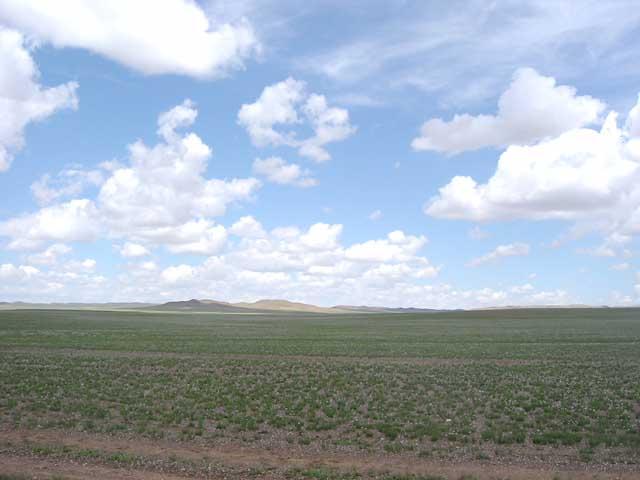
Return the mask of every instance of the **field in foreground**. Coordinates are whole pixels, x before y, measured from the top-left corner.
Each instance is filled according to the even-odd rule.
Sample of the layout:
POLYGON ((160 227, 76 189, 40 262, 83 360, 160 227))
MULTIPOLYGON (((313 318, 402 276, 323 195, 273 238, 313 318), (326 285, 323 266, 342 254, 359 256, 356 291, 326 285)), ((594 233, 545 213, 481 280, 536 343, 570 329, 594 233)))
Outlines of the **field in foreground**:
POLYGON ((12 478, 47 478, 55 473, 60 478, 231 478, 343 479, 510 478, 640 478, 640 313, 634 309, 547 309, 425 314, 326 315, 308 314, 237 315, 70 311, 0 311, 0 471, 12 478))

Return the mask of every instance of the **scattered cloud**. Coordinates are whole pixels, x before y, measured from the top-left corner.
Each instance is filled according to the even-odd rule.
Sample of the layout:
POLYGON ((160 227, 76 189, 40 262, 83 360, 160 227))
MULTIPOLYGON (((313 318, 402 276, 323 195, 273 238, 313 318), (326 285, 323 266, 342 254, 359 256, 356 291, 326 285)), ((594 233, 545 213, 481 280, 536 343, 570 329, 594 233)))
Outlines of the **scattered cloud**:
POLYGON ((130 242, 127 242, 119 248, 119 252, 123 257, 130 258, 134 258, 146 256, 150 254, 148 249, 142 245, 130 242))
POLYGON ((622 263, 615 264, 610 267, 611 270, 618 271, 626 271, 630 269, 631 267, 629 263, 624 262, 622 263))
POLYGON ((289 77, 284 81, 265 87, 259 98, 252 104, 243 104, 238 113, 238 123, 246 129, 254 145, 258 147, 273 146, 285 146, 297 148, 299 155, 310 158, 317 162, 324 162, 331 158, 325 146, 330 143, 344 140, 355 133, 356 128, 350 124, 349 113, 346 109, 328 106, 326 99, 323 95, 307 92, 305 83, 289 77), (313 130, 313 135, 303 140, 298 139, 295 131, 284 132, 276 130, 275 126, 286 126, 291 127, 305 123, 313 130))
POLYGON ((50 246, 41 252, 32 254, 27 256, 28 263, 39 265, 55 265, 58 261, 60 257, 66 255, 72 251, 72 248, 64 244, 57 243, 50 246))
POLYGON ((292 164, 285 162, 281 157, 271 157, 264 159, 256 159, 253 164, 253 173, 259 176, 265 177, 268 181, 279 184, 296 186, 301 187, 311 187, 318 184, 317 180, 313 177, 310 170, 301 168, 298 164, 292 164))
POLYGON ((527 283, 522 285, 517 285, 510 288, 510 292, 517 294, 522 294, 534 291, 535 287, 531 284, 527 283))
POLYGON ((478 257, 470 261, 467 265, 471 267, 475 267, 494 262, 506 257, 521 256, 529 255, 530 251, 530 245, 523 243, 512 243, 514 244, 501 245, 492 251, 480 257, 478 257))
MULTIPOLYGON (((181 133, 177 130, 190 126, 197 119, 197 111, 192 101, 187 101, 160 115, 158 121, 158 134, 162 141, 151 148, 139 140, 129 146, 129 162, 125 164, 111 164, 100 187, 96 200, 76 199, 47 206, 35 212, 0 222, 0 236, 10 237, 8 248, 19 250, 37 249, 48 242, 90 241, 102 236, 120 238, 145 246, 164 245, 170 252, 209 255, 223 247, 226 240, 226 230, 210 219, 222 215, 231 203, 250 200, 261 184, 255 177, 226 180, 204 178, 212 150, 194 133, 181 133)), ((63 196, 57 193, 42 195, 47 198, 63 196)), ((70 176, 85 179, 87 174, 70 176)))
POLYGON ((70 82, 54 87, 45 87, 39 83, 39 72, 27 47, 22 33, 0 26, 0 109, 2 116, 0 123, 0 172, 8 170, 14 158, 14 154, 24 146, 25 128, 32 123, 42 121, 60 110, 67 109, 77 109, 78 101, 76 94, 78 83, 70 82))
POLYGON ((370 220, 375 221, 380 220, 383 216, 383 214, 381 210, 377 209, 370 213, 368 217, 370 220))
POLYGON ((253 238, 262 238, 266 236, 266 233, 261 224, 253 216, 243 216, 229 228, 230 233, 240 237, 253 238))
POLYGON ((472 227, 468 232, 468 237, 472 239, 477 241, 486 239, 490 237, 490 233, 477 226, 472 227))
POLYGON ((420 137, 413 139, 412 146, 414 150, 430 150, 452 154, 488 147, 502 147, 508 145, 527 145, 546 138, 557 136, 569 130, 596 123, 605 107, 603 102, 588 96, 577 96, 575 88, 557 84, 555 78, 542 76, 530 68, 523 68, 516 71, 510 86, 501 96, 498 103, 498 111, 496 115, 483 115, 473 116, 468 114, 456 115, 449 122, 439 118, 431 119, 422 125, 420 137))
POLYGON ((43 175, 35 182, 31 186, 31 191, 39 205, 45 205, 64 198, 74 197, 80 194, 88 187, 92 186, 96 187, 101 185, 104 180, 104 172, 97 170, 85 170, 80 167, 71 167, 63 170, 55 176, 48 174, 43 175))
POLYGON ((24 32, 44 43, 49 43, 58 48, 65 47, 86 49, 106 57, 145 74, 180 74, 203 78, 222 76, 231 70, 242 68, 245 60, 261 49, 250 23, 241 19, 234 23, 218 24, 208 17, 197 3, 189 0, 167 0, 160 2, 130 2, 126 0, 114 0, 101 4, 88 0, 60 3, 51 3, 34 0, 5 0, 0 3, 0 21, 24 32))

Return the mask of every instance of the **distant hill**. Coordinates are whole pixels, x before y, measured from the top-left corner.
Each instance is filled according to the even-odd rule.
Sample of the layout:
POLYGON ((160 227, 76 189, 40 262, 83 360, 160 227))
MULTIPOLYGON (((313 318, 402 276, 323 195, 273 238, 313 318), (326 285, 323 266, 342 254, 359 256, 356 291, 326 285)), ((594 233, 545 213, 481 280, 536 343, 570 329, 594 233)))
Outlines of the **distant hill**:
POLYGON ((116 302, 108 303, 39 303, 17 302, 0 302, 0 310, 51 310, 55 309, 64 310, 127 310, 145 308, 154 304, 140 302, 120 303, 116 302))
POLYGON ((238 307, 274 311, 285 311, 298 312, 321 313, 332 314, 339 313, 348 313, 345 311, 331 307, 322 307, 314 305, 297 302, 293 302, 285 300, 271 299, 264 299, 251 303, 243 302, 232 304, 238 307))
POLYGON ((343 313, 349 313, 340 309, 321 307, 313 305, 283 300, 264 299, 254 302, 245 302, 233 303, 203 299, 205 300, 192 299, 187 301, 173 301, 160 305, 148 306, 143 309, 147 310, 160 311, 180 311, 203 312, 236 313, 241 313, 258 312, 262 313, 283 312, 320 313, 330 314, 343 313))
POLYGON ((342 305, 331 307, 322 307, 316 305, 279 299, 264 299, 253 302, 243 302, 233 303, 210 300, 201 300, 194 299, 186 301, 174 301, 163 304, 144 308, 148 310, 160 311, 181 311, 204 312, 236 313, 259 312, 265 313, 276 312, 289 312, 331 314, 358 313, 433 313, 447 311, 432 309, 356 306, 342 305))
POLYGON ((174 312, 181 311, 196 312, 227 313, 249 313, 256 310, 236 306, 230 303, 204 299, 205 300, 192 299, 185 301, 173 301, 158 305, 147 306, 143 308, 144 310, 155 311, 167 311, 174 312))

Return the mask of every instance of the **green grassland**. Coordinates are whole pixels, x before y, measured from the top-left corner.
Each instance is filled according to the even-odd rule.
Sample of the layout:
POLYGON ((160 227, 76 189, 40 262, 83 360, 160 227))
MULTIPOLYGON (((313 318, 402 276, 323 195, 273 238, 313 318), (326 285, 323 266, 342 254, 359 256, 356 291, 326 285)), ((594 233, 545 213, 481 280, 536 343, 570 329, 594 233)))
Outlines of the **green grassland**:
POLYGON ((57 429, 211 444, 230 441, 261 447, 282 446, 446 459, 488 460, 540 455, 557 449, 571 452, 573 461, 588 464, 638 464, 640 460, 640 311, 633 309, 543 309, 413 314, 364 314, 342 315, 294 314, 246 315, 68 311, 0 311, 0 420, 2 428, 57 429))

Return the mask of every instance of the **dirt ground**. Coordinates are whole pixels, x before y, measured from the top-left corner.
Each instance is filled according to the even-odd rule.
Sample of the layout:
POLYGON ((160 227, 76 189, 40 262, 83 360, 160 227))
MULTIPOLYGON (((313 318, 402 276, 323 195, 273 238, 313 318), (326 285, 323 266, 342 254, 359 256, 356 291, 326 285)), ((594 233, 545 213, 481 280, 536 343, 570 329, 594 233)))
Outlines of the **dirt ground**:
MULTIPOLYGON (((37 479, 44 479, 56 476, 72 479, 141 479, 158 480, 162 479, 199 478, 197 474, 161 473, 144 468, 126 468, 97 462, 43 457, 36 454, 18 454, 5 445, 53 445, 96 450, 109 453, 125 453, 154 458, 178 458, 189 461, 201 461, 205 459, 220 465, 228 465, 231 471, 239 472, 260 469, 263 473, 252 478, 273 479, 285 478, 285 473, 294 469, 328 468, 348 472, 354 471, 370 475, 385 473, 400 475, 435 475, 456 480, 466 475, 471 475, 480 480, 489 479, 533 480, 558 479, 565 480, 610 479, 631 480, 640 478, 640 472, 632 470, 637 467, 578 466, 572 467, 551 464, 521 465, 490 464, 486 462, 440 463, 426 459, 408 458, 396 455, 383 456, 328 454, 311 454, 287 449, 265 450, 235 445, 225 445, 209 447, 181 443, 136 439, 114 438, 105 436, 44 430, 1 430, 0 435, 0 472, 7 474, 20 474, 37 479)), ((213 473, 205 478, 227 478, 227 475, 213 473)), ((236 473, 232 478, 243 478, 236 473)))

